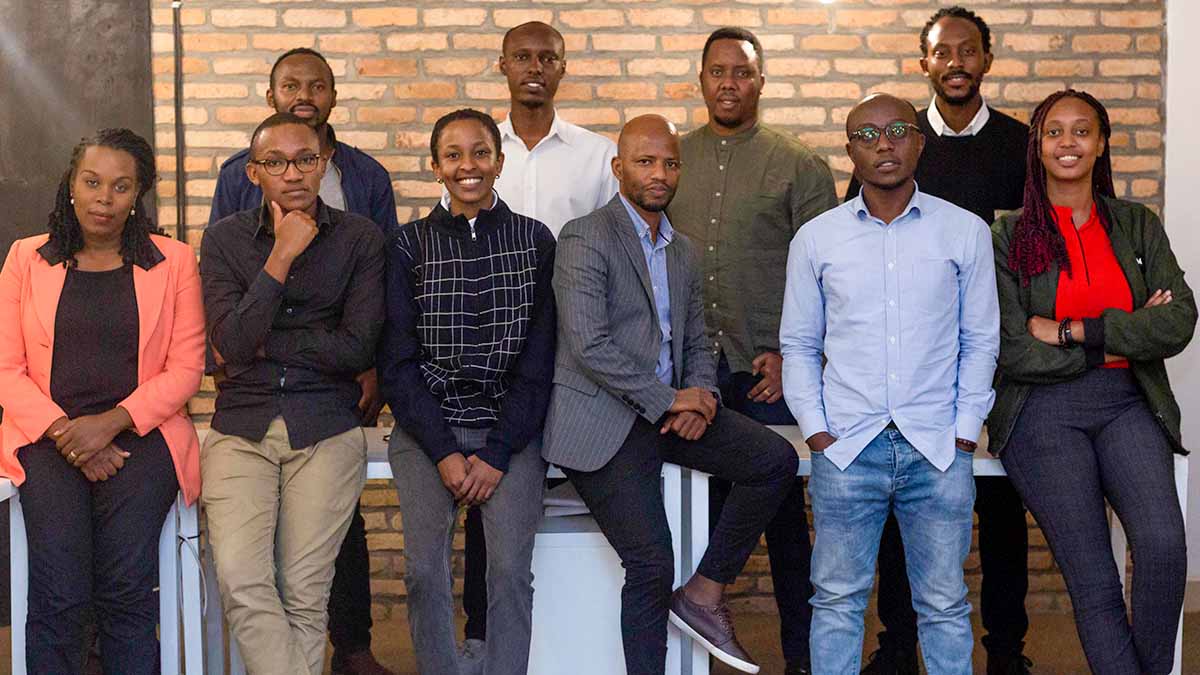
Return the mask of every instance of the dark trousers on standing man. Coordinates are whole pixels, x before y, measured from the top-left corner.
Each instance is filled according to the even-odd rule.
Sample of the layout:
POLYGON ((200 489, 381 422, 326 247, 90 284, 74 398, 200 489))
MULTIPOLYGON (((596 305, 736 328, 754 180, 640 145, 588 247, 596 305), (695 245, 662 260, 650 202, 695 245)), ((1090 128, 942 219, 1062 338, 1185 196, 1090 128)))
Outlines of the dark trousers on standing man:
POLYGON ((785 439, 738 413, 722 406, 704 435, 698 441, 685 441, 674 435, 661 435, 659 426, 637 417, 619 451, 600 470, 584 472, 563 468, 622 562, 626 577, 622 592, 621 626, 626 667, 628 675, 661 675, 665 670, 668 611, 674 578, 673 550, 660 485, 662 463, 669 462, 731 480, 734 484, 696 573, 722 584, 733 583, 793 484, 798 460, 793 448, 785 439))
MULTIPOLYGON (((775 598, 779 614, 782 651, 786 662, 807 664, 809 660, 809 640, 812 612, 809 602, 813 593, 810 577, 811 547, 806 511, 803 479, 796 477, 777 513, 766 527, 765 535, 775 598)), ((724 355, 719 362, 717 375, 724 405, 764 425, 796 425, 795 421, 783 399, 772 404, 750 401, 746 396, 761 377, 745 372, 731 373, 724 355)), ((731 489, 729 481, 714 477, 710 482, 710 528, 715 526, 731 489)))
POLYGON ((347 534, 335 561, 335 573, 331 588, 328 606, 328 631, 333 650, 333 666, 338 669, 343 658, 354 653, 370 649, 372 620, 369 560, 364 521, 360 505, 356 505, 347 534))

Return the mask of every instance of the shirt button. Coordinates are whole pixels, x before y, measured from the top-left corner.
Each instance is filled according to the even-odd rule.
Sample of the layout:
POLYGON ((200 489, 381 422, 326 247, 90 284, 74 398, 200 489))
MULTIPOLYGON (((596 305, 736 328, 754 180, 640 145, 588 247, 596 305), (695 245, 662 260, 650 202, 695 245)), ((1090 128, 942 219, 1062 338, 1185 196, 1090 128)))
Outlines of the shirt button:
POLYGON ((897 375, 894 373, 890 373, 889 375, 890 379, 895 380, 897 379, 897 375))
POLYGON ((711 245, 707 248, 710 252, 715 250, 715 246, 711 245))
POLYGON ((895 301, 893 300, 889 300, 888 302, 889 306, 895 306, 895 301))
POLYGON ((721 193, 720 192, 716 192, 715 195, 716 197, 720 197, 721 195, 721 193))
MULTIPOLYGON (((714 219, 710 219, 710 223, 712 224, 716 224, 717 223, 717 219, 713 218, 714 219)), ((711 246, 710 249, 711 251, 711 246)))
POLYGON ((889 338, 889 342, 893 344, 895 344, 896 340, 896 337, 894 336, 890 336, 889 338))
POLYGON ((719 170, 723 171, 725 167, 722 163, 720 166, 719 164, 719 170))
POLYGON ((288 307, 287 309, 286 307, 286 312, 288 315, 292 315, 294 312, 294 308, 290 307, 288 307))
POLYGON ((890 262, 887 264, 887 268, 890 270, 894 268, 894 262, 890 262))
POLYGON ((713 281, 715 280, 715 276, 711 275, 708 278, 709 281, 713 281))
POLYGON ((724 334, 722 330, 718 330, 717 333, 719 336, 724 334))
POLYGON ((714 347, 720 347, 720 343, 718 342, 714 342, 714 347))
POLYGON ((711 306, 715 309, 718 306, 717 303, 713 302, 711 306))
POLYGON ((727 145, 727 141, 726 140, 722 140, 721 143, 722 146, 727 145))

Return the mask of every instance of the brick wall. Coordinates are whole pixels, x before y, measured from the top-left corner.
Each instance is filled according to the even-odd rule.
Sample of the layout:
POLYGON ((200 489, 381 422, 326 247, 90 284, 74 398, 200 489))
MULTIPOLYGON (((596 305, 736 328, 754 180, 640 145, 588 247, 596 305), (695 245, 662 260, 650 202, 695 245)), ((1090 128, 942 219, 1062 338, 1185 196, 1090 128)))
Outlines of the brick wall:
MULTIPOLYGON (((188 241, 199 245, 221 161, 247 144, 252 127, 270 112, 263 101, 270 66, 278 53, 298 45, 319 49, 329 58, 338 82, 339 105, 331 116, 340 138, 373 154, 392 173, 401 223, 425 211, 440 193, 428 167, 428 135, 434 121, 447 111, 470 104, 502 118, 507 109, 507 87, 495 67, 503 30, 528 20, 550 21, 566 38, 568 73, 558 93, 558 109, 566 119, 612 135, 627 118, 646 112, 660 112, 687 130, 706 121, 697 83, 699 52, 709 31, 721 25, 741 25, 757 31, 767 52, 763 120, 792 132, 826 156, 844 191, 850 164, 843 151, 845 115, 856 100, 870 91, 887 91, 925 106, 931 96, 917 63, 919 29, 940 3, 917 0, 837 0, 828 5, 806 0, 547 0, 480 0, 386 3, 379 0, 188 0, 182 12, 188 241)), ((1067 86, 1088 89, 1108 104, 1115 128, 1112 141, 1118 194, 1161 207, 1163 168, 1164 0, 1100 0, 1092 1, 980 0, 970 3, 992 26, 996 59, 983 91, 991 104, 1024 120, 1046 94, 1067 86)), ((159 221, 170 230, 176 225, 172 46, 170 1, 153 0, 153 58, 156 134, 161 172, 159 221)), ((377 615, 387 616, 403 598, 402 532, 393 487, 376 481, 363 496, 372 551, 371 567, 377 615)), ((1031 609, 1062 612, 1069 605, 1043 538, 1031 523, 1031 609)), ((766 610, 771 607, 766 557, 759 550, 736 587, 742 604, 766 610)), ((205 424, 213 408, 211 381, 190 406, 199 424, 205 424)), ((971 554, 969 583, 976 598, 979 584, 977 552, 971 554)))

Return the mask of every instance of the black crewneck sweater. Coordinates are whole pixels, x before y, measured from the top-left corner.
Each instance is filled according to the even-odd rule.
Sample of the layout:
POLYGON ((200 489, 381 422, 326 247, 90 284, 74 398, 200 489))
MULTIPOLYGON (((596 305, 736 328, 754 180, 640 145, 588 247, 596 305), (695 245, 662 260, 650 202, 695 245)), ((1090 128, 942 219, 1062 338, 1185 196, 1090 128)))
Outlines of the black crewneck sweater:
MULTIPOLYGON (((918 113, 918 124, 927 139, 915 176, 921 191, 946 200, 977 215, 990 225, 995 219, 997 211, 1013 210, 1022 207, 1029 127, 1017 120, 989 107, 990 119, 976 135, 962 137, 940 136, 933 129, 928 120, 928 108, 918 113)), ((846 201, 858 195, 861 185, 853 176, 846 195, 846 201)))

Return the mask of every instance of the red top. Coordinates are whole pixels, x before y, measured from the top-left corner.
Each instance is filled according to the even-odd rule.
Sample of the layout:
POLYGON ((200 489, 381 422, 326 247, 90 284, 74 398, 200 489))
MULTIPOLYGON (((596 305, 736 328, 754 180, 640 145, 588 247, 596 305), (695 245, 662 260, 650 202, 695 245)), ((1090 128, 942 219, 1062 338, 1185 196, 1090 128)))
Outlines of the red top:
MULTIPOLYGON (((1133 311, 1130 286, 1113 252, 1110 240, 1094 205, 1086 224, 1076 229, 1072 220, 1072 210, 1068 207, 1053 206, 1057 222, 1064 239, 1072 274, 1060 269, 1055 306, 1056 321, 1068 318, 1075 320, 1100 318, 1103 310, 1115 308, 1128 312, 1133 311)), ((1129 368, 1128 361, 1120 360, 1103 365, 1107 368, 1129 368)))

